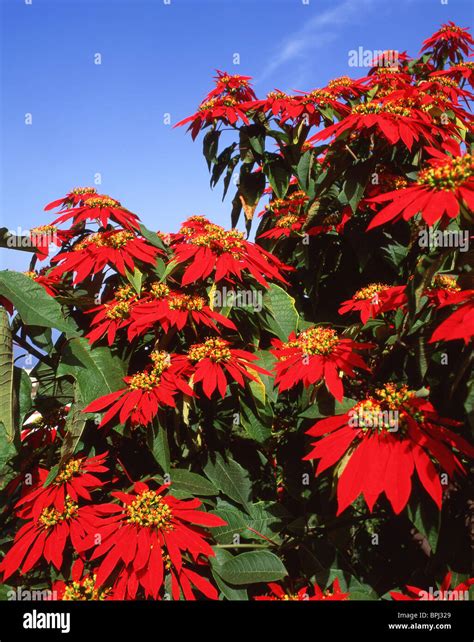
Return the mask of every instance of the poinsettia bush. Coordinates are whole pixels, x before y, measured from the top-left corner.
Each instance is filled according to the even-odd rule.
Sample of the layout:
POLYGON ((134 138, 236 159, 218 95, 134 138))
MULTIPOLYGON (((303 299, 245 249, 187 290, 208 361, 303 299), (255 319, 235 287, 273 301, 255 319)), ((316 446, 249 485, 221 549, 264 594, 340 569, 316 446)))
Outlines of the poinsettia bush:
POLYGON ((254 93, 249 77, 218 72, 214 87, 193 115, 177 124, 188 126, 194 140, 201 134, 213 188, 222 180, 225 196, 238 176, 228 230, 199 214, 188 217, 178 230, 150 230, 120 202, 89 187, 76 188, 44 209, 57 212, 22 243, 3 230, 3 245, 22 245, 34 253, 28 273, 1 271, 1 420, 2 590, 52 590, 56 599, 226 599, 230 600, 419 599, 429 586, 442 598, 469 590, 470 524, 472 520, 471 369, 474 304, 468 245, 474 198, 471 101, 474 70, 468 59, 474 43, 468 31, 449 23, 425 42, 418 58, 401 53, 376 60, 364 78, 334 78, 323 88, 288 95, 276 90, 260 100, 254 93), (15 359, 28 353, 34 361, 31 371, 15 365, 15 359), (235 229, 241 217, 246 232, 235 229))

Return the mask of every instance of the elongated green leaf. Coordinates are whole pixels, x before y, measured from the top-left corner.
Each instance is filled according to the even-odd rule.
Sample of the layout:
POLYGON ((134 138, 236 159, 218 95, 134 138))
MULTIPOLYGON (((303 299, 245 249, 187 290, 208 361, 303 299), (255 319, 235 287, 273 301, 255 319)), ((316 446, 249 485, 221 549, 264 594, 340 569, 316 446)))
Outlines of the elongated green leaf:
POLYGON ((4 308, 0 306, 0 421, 3 425, 6 432, 7 438, 10 442, 14 440, 15 430, 14 391, 13 383, 14 379, 13 374, 13 358, 12 335, 8 315, 4 308))
POLYGON ((181 490, 186 491, 193 495, 200 496, 209 496, 216 495, 218 492, 217 488, 207 479, 195 473, 186 470, 174 469, 170 472, 171 484, 173 490, 181 490))
POLYGON ((76 336, 78 332, 72 319, 66 319, 59 304, 54 298, 47 294, 43 287, 22 273, 4 270, 0 274, 0 295, 8 299, 14 306, 25 324, 50 328, 54 328, 65 333, 69 336, 76 336))
POLYGON ((263 582, 270 582, 280 580, 287 575, 287 570, 279 558, 274 554, 268 551, 253 551, 242 553, 229 560, 216 570, 225 581, 233 584, 240 585, 263 582))
POLYGON ((271 330, 276 336, 282 340, 286 340, 291 332, 297 330, 298 320, 298 314, 295 307, 295 300, 289 295, 278 285, 272 284, 269 289, 265 294, 263 300, 264 306, 269 312, 271 316, 268 323, 271 330))
POLYGON ((108 347, 91 348, 87 340, 82 338, 75 338, 68 342, 63 349, 60 364, 57 372, 57 376, 70 375, 77 381, 81 401, 87 404, 99 397, 124 387, 123 379, 125 375, 123 362, 118 357, 114 357, 108 347))
POLYGON ((61 458, 59 464, 59 468, 61 468, 62 464, 71 456, 75 453, 83 433, 86 424, 87 418, 85 414, 82 411, 85 405, 82 401, 78 400, 72 404, 66 419, 65 428, 65 434, 61 450, 61 458))
POLYGON ((148 428, 147 435, 147 443, 155 459, 165 474, 170 471, 170 453, 167 435, 165 427, 158 424, 158 422, 154 422, 153 425, 148 428))
POLYGON ((215 457, 213 461, 209 460, 204 470, 205 474, 214 484, 219 489, 227 496, 245 507, 249 500, 251 488, 251 484, 246 471, 238 463, 231 459, 225 461, 220 453, 216 453, 215 457))

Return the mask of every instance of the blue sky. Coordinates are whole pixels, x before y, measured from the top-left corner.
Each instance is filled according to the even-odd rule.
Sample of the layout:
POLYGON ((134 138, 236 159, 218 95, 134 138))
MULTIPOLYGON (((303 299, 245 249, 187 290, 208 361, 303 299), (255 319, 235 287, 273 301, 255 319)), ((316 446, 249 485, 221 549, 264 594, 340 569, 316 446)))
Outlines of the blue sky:
MULTIPOLYGON (((230 199, 221 203, 221 185, 212 192, 199 138, 194 144, 184 129, 173 129, 171 125, 193 112, 211 86, 215 68, 254 77, 258 96, 274 88, 312 90, 338 75, 364 76, 367 70, 348 67, 349 51, 360 46, 368 50, 395 49, 417 54, 421 41, 448 20, 470 27, 473 17, 472 0, 377 0, 149 0, 1 0, 0 54, 2 67, 0 93, 3 98, 1 108, 0 225, 15 230, 49 222, 50 216, 42 211, 44 204, 67 193, 74 186, 92 185, 96 174, 102 175, 99 190, 120 200, 125 206, 139 214, 149 228, 172 231, 191 214, 205 214, 217 223, 229 226, 230 199), (32 125, 25 125, 26 113, 32 114, 32 125), (101 55, 101 65, 93 64, 96 53, 101 55), (164 123, 164 114, 170 114, 171 126, 164 123), (241 64, 233 64, 237 53, 241 64)), ((0 250, 0 268, 26 269, 27 256, 20 252, 0 250)))

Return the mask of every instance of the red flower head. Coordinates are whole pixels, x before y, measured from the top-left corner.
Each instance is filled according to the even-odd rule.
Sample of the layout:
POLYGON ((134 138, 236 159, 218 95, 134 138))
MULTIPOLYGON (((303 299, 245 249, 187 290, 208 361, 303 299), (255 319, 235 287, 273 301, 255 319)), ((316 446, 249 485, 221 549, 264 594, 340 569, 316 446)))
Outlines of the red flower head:
POLYGON ((215 555, 206 539, 207 533, 200 527, 215 527, 227 524, 221 518, 197 509, 202 505, 199 499, 184 501, 165 493, 167 486, 162 486, 152 491, 146 483, 137 482, 132 493, 115 492, 111 494, 123 503, 123 505, 108 504, 113 526, 108 524, 103 530, 101 544, 93 551, 92 560, 104 556, 97 570, 97 584, 102 586, 116 568, 118 573, 114 594, 115 599, 134 599, 139 587, 143 589, 146 597, 158 598, 166 573, 171 574, 173 599, 179 599, 181 586, 186 599, 193 599, 192 584, 208 598, 217 599, 217 592, 209 581, 183 565, 190 562, 197 563, 215 555))
POLYGON ((255 596, 253 600, 262 601, 340 601, 348 599, 350 593, 342 593, 339 581, 336 577, 331 588, 327 588, 324 592, 317 584, 313 584, 313 595, 310 597, 307 586, 303 587, 296 592, 287 592, 279 585, 275 583, 269 583, 268 586, 270 593, 266 595, 255 596))
POLYGON ((448 275, 436 274, 430 286, 424 292, 424 296, 427 296, 430 304, 438 308, 450 300, 453 294, 460 292, 461 288, 457 284, 456 279, 448 275))
POLYGON ((406 304, 407 300, 405 292, 405 286, 391 286, 380 283, 373 283, 357 291, 351 299, 344 301, 339 309, 339 314, 344 314, 355 311, 359 312, 362 323, 365 324, 369 318, 374 318, 383 313, 401 308, 406 304))
POLYGON ((95 474, 109 471, 104 463, 108 453, 106 452, 91 458, 79 457, 72 458, 64 464, 52 481, 48 486, 43 486, 51 471, 39 467, 34 473, 34 477, 37 481, 34 485, 30 486, 23 485, 23 497, 15 504, 15 509, 19 517, 23 519, 31 519, 38 520, 43 510, 48 507, 52 507, 61 513, 64 509, 67 496, 71 501, 76 502, 81 498, 88 500, 92 499, 89 491, 105 485, 95 474))
POLYGON ((278 358, 275 367, 275 383, 281 391, 287 390, 297 385, 301 382, 307 387, 324 379, 328 391, 338 400, 342 400, 344 392, 342 381, 339 376, 338 369, 351 378, 355 375, 354 368, 370 370, 356 351, 373 347, 371 343, 358 343, 346 338, 340 338, 335 330, 327 327, 317 326, 303 331, 297 334, 291 332, 287 342, 283 342, 278 339, 272 341, 274 348, 270 351, 278 358))
POLYGON ((137 297, 131 286, 127 285, 117 288, 114 298, 110 301, 86 312, 95 315, 91 323, 92 329, 86 336, 91 344, 97 341, 106 334, 108 345, 112 345, 118 330, 128 326, 131 322, 131 312, 137 297))
POLYGON ((60 199, 54 201, 45 206, 44 210, 47 211, 59 207, 68 207, 73 206, 82 205, 87 197, 93 195, 97 193, 96 189, 92 187, 80 187, 74 189, 64 197, 60 199))
POLYGON ((52 263, 59 264, 53 269, 52 274, 63 274, 68 271, 76 273, 73 283, 81 282, 86 278, 99 272, 107 265, 114 267, 120 274, 125 275, 125 270, 134 271, 136 260, 153 265, 161 251, 157 248, 148 244, 129 230, 114 230, 105 232, 97 232, 86 237, 76 244, 70 252, 61 253, 52 258, 52 263))
POLYGON ((365 89, 363 86, 363 80, 356 80, 352 79, 347 76, 341 76, 330 81, 324 90, 330 93, 334 98, 342 98, 346 100, 357 98, 364 93, 365 89))
POLYGON ((152 364, 145 370, 124 378, 127 387, 103 396, 89 404, 83 412, 100 412, 108 408, 98 427, 102 427, 110 421, 119 413, 119 423, 130 420, 132 426, 145 425, 149 424, 162 406, 176 407, 175 395, 179 392, 190 396, 194 393, 183 377, 190 369, 186 357, 161 351, 153 351, 150 355, 152 364))
POLYGON ((128 334, 129 338, 142 334, 157 324, 167 333, 173 326, 180 330, 192 324, 208 326, 218 331, 216 324, 221 324, 230 329, 236 330, 235 324, 224 316, 214 311, 207 305, 204 297, 197 295, 190 295, 171 289, 163 283, 156 282, 151 285, 150 295, 134 306, 131 313, 132 321, 128 334))
POLYGON ((221 396, 225 397, 227 386, 227 380, 226 373, 242 387, 246 378, 257 382, 256 372, 269 375, 269 372, 253 363, 258 357, 247 351, 230 348, 230 342, 220 338, 208 338, 204 343, 192 345, 188 352, 188 359, 194 365, 193 383, 201 382, 204 393, 209 399, 217 388, 221 396))
POLYGON ((467 28, 458 27, 454 22, 451 21, 446 24, 443 24, 441 28, 430 37, 423 42, 422 52, 430 50, 433 61, 437 64, 446 58, 453 62, 460 62, 463 58, 463 54, 467 56, 473 51, 474 42, 467 28))
POLYGON ((474 89, 474 62, 468 61, 453 65, 449 69, 433 72, 430 77, 447 77, 459 83, 460 83, 464 78, 470 86, 474 89))
POLYGON ((314 449, 303 459, 319 461, 316 471, 317 476, 338 462, 337 475, 338 516, 362 494, 371 512, 379 496, 384 492, 396 514, 400 513, 406 505, 411 493, 411 478, 415 469, 422 485, 440 508, 442 500, 442 490, 437 468, 442 468, 451 478, 456 472, 464 474, 464 469, 454 450, 473 458, 474 449, 469 443, 445 426, 459 426, 461 423, 438 416, 431 403, 415 396, 405 385, 388 383, 358 403, 347 413, 319 421, 307 431, 313 437, 322 438, 314 444, 314 449))
POLYGON ((446 341, 462 339, 467 345, 474 335, 474 290, 466 290, 459 292, 455 292, 446 297, 440 307, 444 307, 450 305, 460 305, 455 311, 436 328, 429 342, 446 341))
POLYGON ((72 218, 75 225, 84 222, 97 220, 103 227, 107 227, 109 219, 117 223, 127 229, 138 229, 138 219, 137 215, 127 210, 121 206, 120 202, 107 195, 91 194, 83 198, 79 207, 75 207, 62 211, 54 223, 62 223, 72 218))
POLYGON ((390 101, 375 100, 354 106, 350 114, 341 121, 322 130, 309 139, 310 142, 325 140, 333 136, 337 139, 344 135, 351 134, 358 136, 375 132, 391 146, 402 141, 410 151, 414 142, 429 143, 434 143, 433 124, 431 117, 423 111, 411 105, 409 101, 399 100, 390 101))
POLYGON ((376 203, 389 202, 372 220, 367 229, 371 229, 387 222, 401 219, 408 220, 419 213, 428 225, 432 225, 439 220, 446 222, 458 216, 464 207, 471 211, 474 207, 474 158, 469 154, 452 158, 442 154, 437 154, 437 158, 430 160, 431 167, 420 172, 416 183, 408 187, 386 193, 370 199, 376 203))
POLYGON ((249 81, 251 80, 251 76, 233 75, 216 69, 218 75, 214 77, 216 87, 207 95, 206 100, 208 100, 217 96, 229 95, 235 98, 240 102, 255 100, 256 97, 254 92, 250 85, 249 81))
POLYGON ((50 245, 54 244, 58 247, 62 246, 64 242, 72 238, 76 234, 70 230, 65 231, 60 230, 54 225, 44 225, 30 229, 30 239, 32 244, 36 249, 36 253, 39 260, 41 261, 47 258, 49 254, 50 245))
POLYGON ((190 123, 187 131, 191 131, 192 139, 194 140, 202 128, 207 125, 220 120, 227 125, 235 125, 240 118, 247 126, 249 122, 245 112, 248 108, 248 103, 242 102, 232 95, 223 95, 205 100, 199 107, 197 112, 177 123, 174 127, 178 127, 190 123))
POLYGON ((64 550, 69 540, 74 550, 79 553, 83 552, 87 538, 98 532, 102 525, 102 519, 104 511, 102 506, 80 506, 66 495, 63 510, 58 510, 52 506, 43 509, 37 520, 33 519, 24 524, 16 534, 13 545, 7 553, 0 564, 0 571, 3 575, 3 582, 19 569, 23 575, 27 573, 43 558, 48 563, 52 563, 58 571, 62 567, 64 550))
POLYGON ((285 112, 282 115, 282 123, 288 119, 297 120, 304 118, 308 125, 316 126, 320 124, 325 109, 330 108, 334 110, 339 117, 348 114, 350 110, 347 106, 337 101, 333 92, 325 89, 316 89, 310 92, 297 92, 302 95, 293 96, 291 101, 288 102, 285 112))
POLYGON ((276 90, 269 93, 265 99, 255 100, 246 104, 247 111, 257 111, 277 117, 281 116, 280 122, 283 123, 290 118, 289 114, 293 112, 297 105, 298 97, 289 95, 279 90, 276 90))
POLYGON ((267 278, 286 283, 280 271, 289 269, 274 256, 253 243, 246 241, 242 232, 234 229, 227 231, 223 228, 210 222, 202 217, 191 217, 183 226, 172 242, 176 262, 185 264, 189 262, 182 277, 182 286, 187 285, 199 279, 206 279, 214 272, 213 278, 216 283, 224 279, 231 281, 233 277, 242 282, 242 272, 248 272, 261 286, 268 287, 267 278))

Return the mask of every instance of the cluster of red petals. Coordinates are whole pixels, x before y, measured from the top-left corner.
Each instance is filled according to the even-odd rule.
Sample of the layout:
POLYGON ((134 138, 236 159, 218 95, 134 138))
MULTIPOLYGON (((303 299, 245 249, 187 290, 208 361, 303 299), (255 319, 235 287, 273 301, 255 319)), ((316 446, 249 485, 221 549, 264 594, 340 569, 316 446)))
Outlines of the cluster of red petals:
POLYGON ((242 233, 235 229, 228 231, 221 227, 211 223, 203 217, 192 217, 185 222, 178 233, 173 236, 171 244, 177 262, 186 266, 181 282, 183 286, 208 277, 212 275, 215 284, 224 279, 242 281, 242 272, 248 272, 261 286, 268 287, 267 279, 287 283, 280 272, 290 269, 273 255, 253 243, 245 240, 242 233))
POLYGON ((193 382, 202 384, 203 393, 210 398, 217 389, 221 396, 225 397, 227 386, 227 375, 241 386, 245 386, 245 380, 258 381, 256 373, 269 375, 272 374, 254 363, 259 357, 245 350, 231 348, 229 342, 220 338, 209 338, 204 343, 192 345, 188 352, 188 358, 193 365, 193 382))
POLYGON ((44 210, 49 210, 57 204, 71 203, 72 207, 61 210, 58 217, 53 221, 53 225, 57 224, 61 224, 72 219, 74 225, 91 221, 98 221, 104 228, 108 226, 109 221, 113 221, 126 229, 138 229, 138 219, 137 215, 122 207, 121 203, 107 195, 102 194, 98 194, 94 192, 84 193, 73 199, 72 202, 68 200, 71 195, 67 195, 62 201, 56 201, 46 206, 44 210))
MULTIPOLYGON (((342 120, 320 131, 308 140, 312 142, 320 141, 333 137, 337 140, 342 136, 353 135, 375 132, 390 145, 395 145, 402 141, 410 151, 413 147, 414 142, 435 144, 434 131, 435 127, 431 118, 426 112, 413 106, 407 106, 400 100, 389 101, 375 100, 352 108, 352 112, 342 120)), ((443 136, 447 134, 436 127, 436 132, 443 136)))
POLYGON ((165 572, 171 574, 172 599, 179 599, 181 589, 185 599, 194 599, 193 586, 210 599, 217 599, 217 592, 207 579, 185 566, 188 555, 194 563, 204 563, 215 554, 206 539, 208 533, 201 527, 215 527, 227 524, 220 517, 198 510, 202 505, 198 499, 180 500, 166 492, 168 486, 162 486, 153 491, 146 483, 136 482, 132 493, 116 492, 112 493, 122 504, 107 504, 110 518, 98 532, 101 536, 101 544, 94 549, 91 560, 102 559, 97 569, 97 584, 102 585, 117 568, 119 575, 114 587, 114 599, 134 599, 139 587, 143 589, 146 597, 157 599, 164 580, 165 572))
POLYGON ((430 167, 420 172, 416 182, 408 187, 393 191, 374 197, 371 201, 385 204, 383 208, 372 220, 367 229, 371 229, 387 222, 401 219, 408 220, 419 213, 428 225, 432 225, 439 220, 448 221, 458 216, 462 204, 472 210, 474 206, 474 158, 469 154, 453 158, 432 150, 434 157, 429 163, 430 167))
POLYGON ((457 25, 451 21, 443 25, 438 31, 424 41, 421 52, 431 50, 433 59, 437 62, 447 57, 452 62, 462 59, 462 54, 468 56, 473 50, 474 41, 467 28, 462 28, 457 25))
POLYGON ((380 283, 372 283, 356 292, 352 298, 347 300, 342 303, 339 309, 339 314, 346 314, 350 312, 359 312, 361 321, 365 324, 371 318, 375 318, 381 314, 401 308, 406 304, 407 300, 405 292, 405 286, 391 286, 380 283))
POLYGON ((391 591, 390 594, 393 600, 400 601, 431 601, 460 600, 465 599, 464 593, 469 591, 470 587, 474 584, 474 578, 470 578, 451 589, 452 577, 452 573, 448 572, 442 582, 436 593, 432 591, 409 585, 406 585, 406 593, 402 593, 391 591))
POLYGON ((349 377, 355 377, 355 368, 369 370, 367 365, 356 351, 372 348, 373 344, 356 342, 350 339, 339 337, 335 330, 327 327, 317 326, 297 333, 292 332, 285 343, 276 338, 272 342, 273 347, 271 351, 277 359, 275 366, 275 383, 281 391, 287 390, 301 383, 306 387, 323 380, 329 392, 338 400, 342 400, 344 393, 343 384, 339 374, 339 370, 349 377))
POLYGON ((255 596, 253 600, 262 601, 343 601, 349 598, 349 592, 342 592, 339 581, 336 577, 331 588, 323 590, 316 584, 313 585, 313 595, 309 594, 307 585, 303 587, 296 592, 286 592, 280 585, 273 583, 268 584, 269 593, 265 595, 255 596))
POLYGON ((28 486, 23 483, 22 498, 16 503, 15 508, 17 515, 23 519, 31 519, 37 520, 44 509, 51 506, 59 512, 64 511, 66 496, 75 502, 80 499, 91 500, 90 491, 99 488, 105 484, 95 474, 105 473, 109 469, 104 465, 108 452, 90 458, 80 457, 74 457, 65 463, 51 483, 45 486, 50 471, 40 467, 33 471, 32 476, 35 482, 28 486))
POLYGON ((206 326, 218 331, 219 324, 229 329, 236 330, 235 324, 223 315, 211 309, 203 297, 195 295, 189 295, 178 290, 172 289, 165 285, 157 283, 152 288, 150 294, 142 297, 138 303, 132 306, 131 313, 131 323, 128 334, 129 339, 142 334, 155 325, 159 325, 167 333, 172 327, 181 330, 185 327, 193 324, 206 326))
POLYGON ((462 339, 467 345, 474 336, 474 289, 451 293, 445 297, 443 303, 438 307, 454 306, 458 306, 456 310, 436 328, 429 342, 458 340, 462 339))
POLYGON ((446 472, 451 479, 456 473, 464 474, 464 468, 454 450, 465 456, 474 457, 474 448, 464 439, 445 426, 457 427, 461 423, 439 416, 429 401, 419 398, 405 386, 386 384, 344 414, 331 417, 319 421, 306 432, 317 439, 313 449, 304 459, 319 461, 316 471, 317 476, 343 459, 344 463, 338 474, 337 486, 338 516, 362 494, 371 512, 380 495, 384 492, 395 513, 399 514, 407 504, 412 490, 412 476, 415 469, 422 485, 440 509, 442 500, 442 491, 437 466, 446 472))
POLYGON ((29 519, 16 533, 12 547, 8 551, 0 564, 0 571, 4 582, 19 569, 23 575, 27 573, 43 559, 59 570, 63 563, 64 549, 69 542, 72 546, 74 551, 79 554, 83 553, 87 546, 92 532, 98 532, 101 527, 104 514, 104 507, 100 505, 90 505, 80 506, 67 497, 63 511, 59 511, 53 507, 45 508, 37 519, 29 519))
POLYGON ((130 231, 117 229, 92 234, 75 244, 71 251, 58 254, 53 258, 51 262, 58 265, 52 270, 51 275, 63 275, 67 273, 76 273, 72 283, 78 283, 90 276, 99 273, 108 265, 116 269, 124 277, 127 269, 133 273, 136 261, 148 264, 154 265, 157 256, 161 251, 130 231))
POLYGON ((188 127, 194 140, 202 128, 219 120, 226 124, 235 124, 240 118, 245 124, 249 124, 246 113, 248 102, 255 100, 255 95, 249 84, 250 76, 232 75, 218 71, 216 79, 216 87, 205 97, 196 113, 178 122, 174 127, 182 126, 189 123, 188 127))
POLYGON ((160 352, 151 353, 152 365, 145 370, 124 378, 126 387, 99 398, 91 403, 83 411, 91 414, 106 410, 99 427, 102 427, 118 415, 118 419, 121 424, 130 419, 132 426, 149 424, 157 413, 160 407, 176 407, 175 396, 180 392, 186 395, 193 396, 193 391, 188 384, 190 369, 190 364, 185 356, 160 352))
POLYGON ((112 345, 118 331, 131 323, 131 319, 130 315, 133 304, 138 298, 130 286, 124 286, 117 289, 112 300, 91 309, 86 312, 89 314, 94 314, 91 324, 91 330, 86 336, 91 344, 106 336, 108 344, 112 345))

